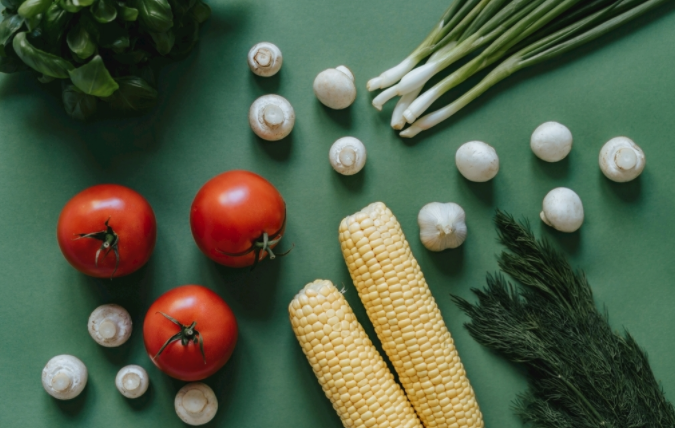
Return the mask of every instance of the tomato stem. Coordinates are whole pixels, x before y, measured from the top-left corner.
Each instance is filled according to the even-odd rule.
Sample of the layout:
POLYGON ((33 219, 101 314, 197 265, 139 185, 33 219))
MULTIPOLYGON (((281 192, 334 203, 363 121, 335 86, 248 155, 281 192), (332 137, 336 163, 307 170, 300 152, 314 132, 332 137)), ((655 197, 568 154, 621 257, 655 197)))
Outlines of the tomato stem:
POLYGON ((106 257, 112 251, 114 252, 116 259, 115 267, 110 277, 111 281, 119 266, 120 259, 118 247, 119 241, 119 237, 110 225, 109 226, 110 216, 105 223, 106 229, 102 231, 82 234, 78 234, 78 236, 75 240, 86 238, 102 241, 102 243, 95 255, 95 266, 98 266, 99 257, 101 252, 105 250, 104 257, 106 257))
POLYGON ((191 341, 194 345, 199 344, 204 363, 206 366, 206 360, 203 343, 203 339, 201 333, 195 329, 198 322, 194 321, 188 326, 184 325, 174 318, 160 311, 155 313, 162 315, 173 323, 180 327, 180 331, 169 338, 163 345, 153 358, 153 360, 157 359, 160 355, 170 343, 180 340, 183 346, 187 346, 191 341))

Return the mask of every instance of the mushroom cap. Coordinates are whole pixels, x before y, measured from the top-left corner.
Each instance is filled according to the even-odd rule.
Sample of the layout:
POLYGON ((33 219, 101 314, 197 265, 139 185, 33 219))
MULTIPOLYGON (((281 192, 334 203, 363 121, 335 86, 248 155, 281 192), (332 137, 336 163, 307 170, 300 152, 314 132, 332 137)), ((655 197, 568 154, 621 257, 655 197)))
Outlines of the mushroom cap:
POLYGON ((546 195, 543 201, 543 209, 540 215, 543 222, 559 231, 569 233, 574 232, 580 228, 584 220, 584 212, 582 202, 579 196, 572 190, 568 188, 560 187, 552 190, 546 195))
POLYGON ((573 137, 571 131, 565 126, 557 122, 551 121, 539 125, 532 134, 530 144, 532 150, 537 157, 548 162, 557 162, 565 158, 571 152, 573 141, 573 137))
POLYGON ((177 414, 182 421, 189 425, 197 426, 206 424, 214 418, 218 409, 218 401, 212 389, 208 385, 198 382, 188 384, 179 390, 175 398, 174 405, 177 414))
POLYGON ((329 151, 329 160, 334 170, 343 175, 353 175, 362 170, 366 162, 367 156, 367 152, 365 147, 361 141, 356 138, 348 136, 341 138, 334 142, 329 151))
POLYGON ((128 365, 119 370, 115 379, 115 384, 119 392, 124 396, 132 399, 140 397, 147 391, 149 384, 149 380, 147 372, 143 367, 136 365, 128 365))
POLYGON ((483 182, 488 181, 495 177, 499 170, 499 159, 495 150, 492 146, 480 141, 471 141, 460 146, 456 153, 456 165, 461 174, 467 179, 474 182, 483 182))
POLYGON ((275 75, 281 68, 283 61, 283 57, 279 48, 275 45, 269 42, 260 42, 251 48, 248 54, 248 65, 251 71, 258 76, 267 77, 275 75))
POLYGON ((347 67, 343 66, 338 67, 325 70, 318 74, 315 79, 313 85, 314 93, 321 103, 330 108, 338 110, 347 108, 354 102, 357 93, 353 75, 347 67))
POLYGON ((628 137, 621 136, 610 139, 602 148, 599 157, 599 165, 604 175, 609 179, 616 182, 628 182, 638 177, 642 172, 646 164, 645 155, 641 148, 628 137))
POLYGON ((128 312, 121 306, 114 304, 106 304, 98 307, 91 313, 88 323, 88 328, 90 336, 100 345, 106 347, 115 347, 120 346, 128 340, 132 332, 132 321, 128 312))
POLYGON ((68 400, 77 397, 83 390, 87 384, 88 376, 88 372, 86 367, 83 362, 76 357, 71 355, 64 354, 58 355, 49 360, 42 372, 42 383, 46 392, 55 398, 62 400, 68 400))
POLYGON ((254 101, 249 110, 249 124, 254 133, 264 140, 271 141, 277 141, 282 139, 289 135, 294 126, 295 120, 295 113, 293 107, 287 99, 278 95, 271 94, 260 97, 254 101))

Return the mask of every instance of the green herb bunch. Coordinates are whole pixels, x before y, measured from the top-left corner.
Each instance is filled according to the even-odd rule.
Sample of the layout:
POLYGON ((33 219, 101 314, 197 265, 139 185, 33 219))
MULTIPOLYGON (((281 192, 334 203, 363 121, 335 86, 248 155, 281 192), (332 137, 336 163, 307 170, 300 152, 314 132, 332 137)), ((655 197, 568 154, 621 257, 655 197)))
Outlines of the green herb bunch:
POLYGON ((100 99, 107 102, 113 109, 136 112, 143 112, 154 106, 157 100, 156 69, 162 58, 178 59, 188 54, 197 42, 199 26, 209 18, 212 9, 200 0, 0 0, 5 7, 2 13, 4 19, 0 23, 0 72, 9 73, 32 69, 41 74, 40 81, 46 83, 55 79, 62 79, 62 97, 66 111, 72 117, 83 120, 95 113, 100 99))
POLYGON ((489 276, 487 289, 473 289, 479 300, 475 305, 457 297, 452 298, 472 320, 465 326, 478 342, 500 353, 513 362, 524 364, 530 373, 530 390, 518 398, 515 407, 523 421, 535 427, 557 428, 642 427, 646 428, 675 427, 675 411, 664 395, 652 372, 645 354, 628 333, 618 334, 612 331, 605 314, 598 311, 594 303, 591 289, 583 273, 574 271, 564 257, 545 242, 536 240, 527 223, 519 224, 510 215, 497 211, 496 222, 501 242, 512 252, 503 252, 499 259, 500 269, 523 285, 519 287, 507 282, 502 275, 489 276))

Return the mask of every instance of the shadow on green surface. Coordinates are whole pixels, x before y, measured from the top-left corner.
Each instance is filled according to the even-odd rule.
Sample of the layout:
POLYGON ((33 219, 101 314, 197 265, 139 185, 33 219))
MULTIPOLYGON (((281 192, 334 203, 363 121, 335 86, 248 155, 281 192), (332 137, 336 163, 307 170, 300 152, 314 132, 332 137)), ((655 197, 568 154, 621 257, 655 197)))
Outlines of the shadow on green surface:
MULTIPOLYGON (((577 254, 580 249, 582 239, 581 235, 583 228, 573 233, 567 233, 558 231, 538 220, 539 226, 539 236, 546 239, 553 241, 567 253, 571 255, 577 254)), ((540 219, 537 218, 532 220, 535 221, 540 219)))
POLYGON ((433 262, 437 269, 447 276, 450 277, 456 276, 461 273, 465 265, 465 254, 464 245, 454 249, 448 249, 440 252, 436 252, 425 250, 426 252, 425 257, 433 262))
POLYGON ((324 105, 317 99, 315 103, 317 106, 317 110, 319 110, 324 114, 320 115, 324 117, 321 120, 325 122, 324 118, 327 117, 334 123, 338 125, 343 129, 347 131, 351 131, 353 119, 352 118, 351 106, 347 108, 340 110, 335 110, 328 107, 324 105))
POLYGON ((280 76, 283 72, 283 68, 275 75, 270 77, 266 77, 258 76, 251 72, 249 81, 252 87, 257 88, 261 96, 265 94, 278 94, 281 84, 280 80, 282 76, 280 76))
POLYGON ((538 176, 547 176, 552 179, 562 179, 568 176, 570 169, 570 155, 566 156, 563 160, 556 162, 547 162, 538 158, 533 154, 531 157, 531 163, 533 172, 538 176))
POLYGON ((333 178, 331 181, 334 183, 340 183, 334 186, 339 186, 346 189, 351 192, 357 193, 361 193, 364 188, 367 176, 367 168, 365 168, 356 174, 348 176, 333 172, 333 178))
POLYGON ((286 161, 290 158, 293 146, 294 136, 292 132, 288 136, 281 140, 277 141, 266 141, 256 135, 251 131, 250 136, 253 143, 258 145, 270 158, 280 162, 286 161))
POLYGON ((642 193, 642 180, 641 176, 631 181, 623 183, 618 183, 610 180, 603 175, 600 171, 598 175, 603 192, 603 194, 610 194, 619 198, 622 202, 629 203, 637 203, 641 199, 642 193))
POLYGON ((460 182, 462 187, 468 190, 472 194, 481 202, 486 206, 491 207, 495 206, 495 179, 484 182, 473 182, 464 178, 458 170, 456 170, 456 179, 460 182))
POLYGON ((70 418, 76 419, 83 409, 88 400, 90 406, 94 400, 90 397, 93 393, 91 390, 92 386, 89 382, 86 387, 82 391, 80 395, 70 400, 59 400, 44 393, 44 399, 50 400, 60 409, 61 413, 70 418))
POLYGON ((134 411, 141 411, 151 405, 155 400, 156 393, 155 388, 152 382, 150 382, 147 391, 140 397, 133 399, 126 398, 120 394, 120 399, 125 401, 129 407, 134 411))

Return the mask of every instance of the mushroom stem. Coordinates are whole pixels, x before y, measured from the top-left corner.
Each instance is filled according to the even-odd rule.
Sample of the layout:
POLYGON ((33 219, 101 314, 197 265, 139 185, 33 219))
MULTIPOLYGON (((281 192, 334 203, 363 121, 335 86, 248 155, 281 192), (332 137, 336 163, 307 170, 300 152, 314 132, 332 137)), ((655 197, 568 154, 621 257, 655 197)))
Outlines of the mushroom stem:
POLYGON ((263 110, 263 119, 266 125, 270 127, 277 127, 284 122, 284 114, 282 109, 278 106, 274 104, 266 104, 263 110))
POLYGON ((553 227, 553 226, 547 218, 544 212, 545 211, 541 211, 540 216, 541 220, 547 225, 551 227, 553 227))
POLYGON ((355 80, 354 76, 350 69, 345 66, 341 65, 339 67, 338 65, 335 69, 345 74, 346 75, 353 81, 355 80))
POLYGON ((625 147, 620 149, 616 152, 615 159, 615 163, 620 169, 627 170, 633 169, 637 163, 637 156, 635 152, 632 148, 625 147))
POLYGON ((194 389, 189 391, 183 396, 182 401, 183 406, 189 414, 197 415, 202 413, 208 402, 204 394, 201 390, 194 389))
POLYGON ((265 47, 258 49, 254 57, 254 60, 258 66, 265 68, 265 67, 269 67, 272 62, 273 52, 269 49, 265 47))
POLYGON ((340 162, 347 167, 351 167, 354 163, 356 159, 357 155, 355 148, 351 146, 346 146, 340 151, 339 156, 340 162))
POLYGON ((124 387, 127 391, 136 391, 139 387, 141 385, 141 381, 140 376, 136 373, 130 372, 125 374, 122 379, 122 383, 124 387))
POLYGON ((99 333, 103 338, 107 340, 111 339, 115 337, 117 333, 117 327, 114 321, 109 319, 106 319, 99 324, 99 333))
POLYGON ((69 389, 72 383, 71 377, 68 373, 63 371, 59 371, 58 373, 54 375, 51 381, 51 385, 54 390, 58 392, 63 392, 69 389))

